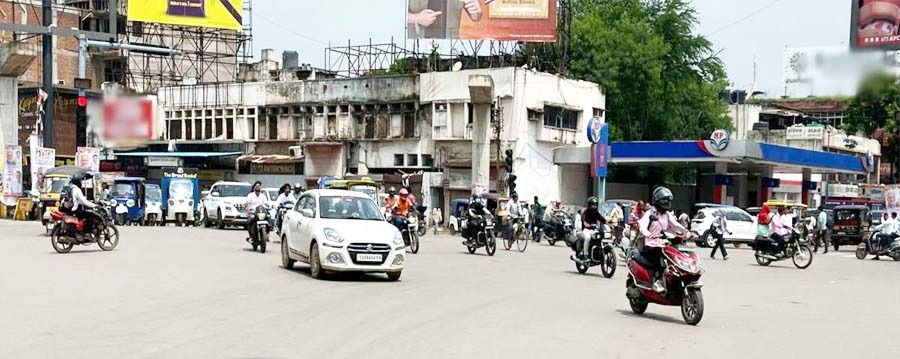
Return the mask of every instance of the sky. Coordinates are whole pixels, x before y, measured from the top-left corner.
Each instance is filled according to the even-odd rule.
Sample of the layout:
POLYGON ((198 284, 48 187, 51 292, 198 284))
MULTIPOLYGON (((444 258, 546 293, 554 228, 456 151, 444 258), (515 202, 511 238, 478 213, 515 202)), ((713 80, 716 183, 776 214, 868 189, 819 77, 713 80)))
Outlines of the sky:
MULTIPOLYGON (((786 47, 829 46, 847 46, 850 24, 850 0, 692 0, 692 4, 698 13, 699 22, 695 30, 712 41, 726 67, 730 82, 737 88, 744 89, 750 88, 754 81, 754 58, 757 65, 756 90, 766 92, 768 98, 784 95, 783 76, 783 59, 786 47)), ((392 42, 404 47, 405 37, 404 26, 405 0, 254 0, 252 10, 253 44, 255 56, 264 48, 275 48, 278 58, 283 50, 298 50, 301 63, 328 68, 325 62, 324 49, 330 44, 359 44, 392 42)))

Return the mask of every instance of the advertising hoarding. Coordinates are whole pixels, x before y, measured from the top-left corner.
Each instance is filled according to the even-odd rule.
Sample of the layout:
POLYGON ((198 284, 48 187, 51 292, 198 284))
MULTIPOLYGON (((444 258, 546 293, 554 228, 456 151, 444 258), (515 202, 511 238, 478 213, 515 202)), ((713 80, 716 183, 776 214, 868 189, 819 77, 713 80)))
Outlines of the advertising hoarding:
POLYGON ((55 168, 55 149, 51 148, 37 147, 32 147, 30 159, 31 183, 32 183, 31 190, 39 192, 43 183, 44 175, 48 169, 55 168))
POLYGON ((887 186, 885 189, 885 206, 886 212, 891 213, 898 213, 898 216, 900 216, 900 185, 895 185, 891 186, 887 186))
POLYGON ((557 2, 553 0, 408 0, 406 17, 407 37, 413 39, 455 39, 542 42, 555 42, 557 38, 557 2))
POLYGON ((850 41, 851 47, 862 49, 900 49, 900 12, 900 1, 896 0, 851 0, 851 22, 850 41))
POLYGON ((22 147, 17 145, 4 145, 4 165, 2 175, 3 203, 9 206, 16 205, 16 199, 22 195, 22 147))
POLYGON ((90 169, 97 174, 100 170, 100 151, 98 148, 84 147, 78 147, 76 154, 76 166, 90 169))
POLYGON ((104 101, 103 140, 108 146, 126 146, 140 144, 153 138, 153 126, 155 115, 154 111, 156 107, 152 97, 123 97, 104 101))
POLYGON ((227 29, 241 31, 243 26, 243 7, 242 0, 128 0, 128 21, 133 21, 177 25, 227 29))

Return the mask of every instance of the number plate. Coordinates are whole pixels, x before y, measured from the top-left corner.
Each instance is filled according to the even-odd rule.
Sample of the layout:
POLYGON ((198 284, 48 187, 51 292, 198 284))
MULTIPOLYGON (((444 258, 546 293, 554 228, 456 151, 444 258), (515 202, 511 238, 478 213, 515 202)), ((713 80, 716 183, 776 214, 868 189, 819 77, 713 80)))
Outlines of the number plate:
POLYGON ((848 233, 844 232, 839 232, 836 234, 841 235, 845 235, 848 233))
POLYGON ((360 262, 383 262, 382 255, 378 254, 357 254, 356 259, 360 262))

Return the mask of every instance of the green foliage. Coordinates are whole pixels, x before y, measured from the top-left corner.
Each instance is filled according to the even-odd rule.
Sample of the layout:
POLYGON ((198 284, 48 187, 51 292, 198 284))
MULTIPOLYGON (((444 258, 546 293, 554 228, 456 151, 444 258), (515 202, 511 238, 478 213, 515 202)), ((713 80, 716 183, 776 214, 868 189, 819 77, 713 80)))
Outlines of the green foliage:
POLYGON ((863 80, 858 94, 852 101, 848 109, 848 117, 845 121, 845 129, 851 133, 862 133, 870 137, 874 136, 882 142, 882 161, 894 163, 896 168, 900 168, 900 145, 898 141, 900 134, 900 89, 900 78, 893 74, 885 73, 874 73, 863 80))
POLYGON ((696 13, 684 0, 580 0, 573 3, 571 76, 599 83, 607 96, 608 121, 611 125, 613 138, 619 140, 662 140, 703 138, 717 128, 730 128, 730 121, 726 115, 724 103, 717 98, 726 85, 726 77, 723 65, 712 50, 712 45, 709 40, 692 32, 697 21, 696 13))

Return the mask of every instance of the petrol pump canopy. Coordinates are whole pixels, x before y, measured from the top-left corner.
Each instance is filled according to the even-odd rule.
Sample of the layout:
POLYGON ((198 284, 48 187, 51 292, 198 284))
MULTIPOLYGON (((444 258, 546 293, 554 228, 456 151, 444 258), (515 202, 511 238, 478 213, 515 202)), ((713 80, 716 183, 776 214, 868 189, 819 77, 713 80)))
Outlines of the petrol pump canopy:
MULTIPOLYGON (((726 163, 732 166, 750 169, 772 168, 775 172, 798 172, 802 169, 808 169, 820 173, 837 173, 866 174, 871 168, 867 158, 843 154, 801 149, 751 141, 733 141, 725 146, 714 146, 709 139, 698 141, 661 141, 613 142, 611 152, 612 158, 610 162, 614 165, 636 165, 659 166, 682 164, 693 165, 697 167, 712 167, 716 163, 726 163)), ((563 147, 554 150, 554 163, 558 165, 590 165, 590 147, 563 147)))

